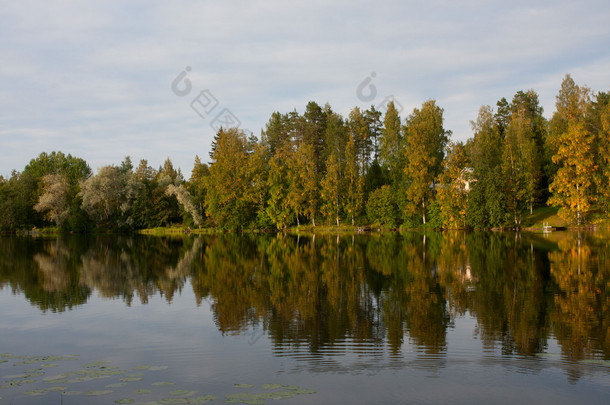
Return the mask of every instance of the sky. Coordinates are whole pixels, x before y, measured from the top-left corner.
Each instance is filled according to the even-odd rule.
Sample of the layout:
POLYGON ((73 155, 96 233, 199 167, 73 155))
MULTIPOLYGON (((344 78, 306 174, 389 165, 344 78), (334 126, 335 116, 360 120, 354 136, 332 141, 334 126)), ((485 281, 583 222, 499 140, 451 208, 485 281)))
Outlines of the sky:
POLYGON ((118 164, 128 155, 136 165, 142 159, 157 168, 169 157, 188 179, 196 155, 209 162, 210 145, 219 125, 236 124, 258 136, 273 112, 303 111, 308 101, 327 104, 345 117, 353 107, 369 108, 372 104, 381 108, 392 98, 400 108, 402 121, 426 100, 433 99, 444 109, 444 127, 453 132, 452 140, 464 141, 473 136, 470 124, 482 105, 494 105, 502 96, 510 100, 517 91, 535 89, 548 119, 552 115, 557 92, 566 74, 595 91, 610 91, 610 3, 606 0, 501 1, 485 0, 372 1, 208 0, 143 1, 0 0, 0 175, 7 177, 13 169, 19 170, 42 152, 57 150, 85 159, 94 171, 107 164, 118 164))

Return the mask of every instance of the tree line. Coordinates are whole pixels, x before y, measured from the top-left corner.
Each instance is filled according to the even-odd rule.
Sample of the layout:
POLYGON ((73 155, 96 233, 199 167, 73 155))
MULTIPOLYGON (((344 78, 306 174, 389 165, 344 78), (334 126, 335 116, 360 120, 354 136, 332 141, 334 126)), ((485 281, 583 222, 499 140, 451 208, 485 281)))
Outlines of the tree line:
POLYGON ((94 175, 85 160, 58 152, 40 154, 20 172, 14 171, 9 179, 0 178, 0 229, 8 231, 52 224, 69 231, 86 231, 96 228, 129 230, 181 224, 194 227, 216 227, 222 229, 282 229, 296 225, 377 225, 385 227, 479 228, 520 228, 524 213, 548 204, 559 208, 559 214, 571 223, 584 224, 593 210, 610 213, 610 92, 593 93, 587 86, 578 86, 568 74, 561 85, 552 119, 546 120, 535 90, 519 91, 509 101, 502 97, 494 107, 482 106, 472 125, 474 136, 464 143, 451 140, 451 132, 443 127, 443 111, 433 99, 425 102, 403 120, 392 102, 383 114, 373 106, 365 111, 355 106, 346 118, 331 109, 309 101, 303 114, 274 112, 257 138, 235 128, 220 129, 213 139, 209 165, 197 156, 188 181, 169 159, 157 170, 142 159, 136 168, 128 157, 119 165, 104 166, 94 175))

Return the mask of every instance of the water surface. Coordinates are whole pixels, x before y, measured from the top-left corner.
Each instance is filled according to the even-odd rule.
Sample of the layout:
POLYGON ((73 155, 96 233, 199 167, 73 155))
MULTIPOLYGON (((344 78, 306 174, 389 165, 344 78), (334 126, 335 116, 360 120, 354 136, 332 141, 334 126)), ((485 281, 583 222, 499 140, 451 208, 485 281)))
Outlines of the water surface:
POLYGON ((132 237, 0 238, 0 403, 27 404, 50 403, 226 403, 316 404, 321 403, 603 403, 610 402, 610 234, 600 233, 555 233, 548 235, 501 233, 452 233, 319 236, 225 235, 198 237, 132 237))

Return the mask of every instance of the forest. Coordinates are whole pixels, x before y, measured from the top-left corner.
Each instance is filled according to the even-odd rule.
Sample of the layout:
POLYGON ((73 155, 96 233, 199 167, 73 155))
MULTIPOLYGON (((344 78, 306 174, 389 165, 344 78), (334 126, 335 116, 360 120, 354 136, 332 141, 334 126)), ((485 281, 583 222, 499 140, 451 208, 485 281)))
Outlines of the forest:
POLYGON ((210 163, 204 163, 197 155, 188 181, 169 159, 156 170, 143 158, 136 167, 128 156, 119 164, 101 167, 95 174, 84 160, 58 151, 41 153, 20 171, 14 170, 8 179, 0 177, 0 230, 5 233, 51 226, 66 232, 125 231, 173 226, 239 231, 251 229, 280 230, 296 226, 373 226, 386 228, 475 229, 521 229, 524 216, 538 207, 551 206, 559 208, 559 215, 572 225, 588 224, 593 212, 609 217, 610 211, 610 92, 595 93, 566 75, 556 98, 556 109, 547 121, 535 90, 519 91, 509 101, 502 97, 494 108, 483 105, 472 124, 473 136, 464 143, 451 140, 451 132, 443 126, 443 109, 430 99, 403 119, 391 102, 385 112, 354 107, 346 118, 333 111, 331 106, 308 102, 304 112, 273 113, 258 138, 235 128, 219 129, 211 146, 210 163))

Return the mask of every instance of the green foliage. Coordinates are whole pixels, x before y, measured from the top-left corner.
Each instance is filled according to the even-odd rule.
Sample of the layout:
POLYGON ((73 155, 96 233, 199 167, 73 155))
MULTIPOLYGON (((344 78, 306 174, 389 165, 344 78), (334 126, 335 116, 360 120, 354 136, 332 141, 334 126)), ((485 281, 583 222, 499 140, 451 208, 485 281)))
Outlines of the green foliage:
POLYGON ((436 228, 455 229, 466 227, 467 202, 470 189, 470 185, 474 180, 471 169, 468 166, 464 145, 460 143, 450 143, 447 148, 447 152, 443 164, 444 167, 442 172, 437 178, 437 197, 431 206, 431 211, 434 207, 434 216, 431 212, 431 217, 436 221, 431 225, 436 228))
POLYGON ((107 226, 111 228, 124 228, 132 226, 133 220, 130 214, 130 208, 137 195, 138 184, 136 179, 131 171, 121 172, 120 167, 112 166, 104 166, 98 170, 97 174, 82 182, 79 195, 82 199, 82 208, 100 225, 107 226))
POLYGON ((210 217, 214 225, 222 229, 237 230, 249 227, 257 215, 258 196, 255 189, 251 186, 258 172, 252 168, 249 159, 252 149, 244 133, 236 129, 225 130, 221 128, 218 133, 210 171, 207 181, 206 215, 210 217))
POLYGON ((380 146, 380 158, 381 166, 387 174, 392 185, 397 185, 402 178, 402 172, 404 165, 403 138, 401 130, 400 118, 392 100, 388 105, 384 118, 379 142, 380 146))
POLYGON ((446 149, 451 134, 443 126, 443 111, 434 100, 427 101, 410 115, 403 126, 394 104, 390 103, 384 116, 372 106, 367 111, 354 107, 346 119, 326 105, 309 102, 302 115, 295 110, 287 113, 273 112, 258 140, 234 128, 218 130, 211 145, 212 162, 209 167, 196 156, 190 179, 186 182, 169 158, 156 170, 143 159, 135 170, 129 156, 119 165, 104 166, 94 177, 85 161, 59 152, 43 153, 31 160, 22 172, 14 171, 8 179, 0 177, 0 231, 9 232, 54 224, 62 231, 85 231, 94 229, 133 229, 181 226, 208 226, 232 230, 256 228, 281 229, 310 220, 314 228, 320 218, 335 225, 347 220, 353 225, 367 216, 368 220, 387 226, 446 228, 520 228, 523 214, 547 203, 559 208, 562 215, 575 223, 583 223, 592 210, 610 216, 610 93, 604 92, 592 97, 588 87, 578 86, 568 74, 561 85, 552 119, 546 122, 535 90, 517 91, 509 104, 505 97, 496 102, 496 111, 484 105, 472 125, 474 136, 465 145, 452 144, 446 149))
POLYGON ((386 227, 394 228, 398 225, 399 217, 398 207, 395 201, 393 193, 389 185, 384 185, 371 193, 366 204, 366 208, 367 216, 370 222, 386 227))
POLYGON ((415 109, 407 120, 406 129, 406 147, 405 151, 406 165, 404 169, 407 181, 405 213, 409 216, 420 214, 424 226, 426 223, 426 215, 429 205, 434 197, 434 180, 441 173, 444 151, 450 133, 443 128, 443 110, 437 106, 434 100, 429 100, 423 104, 421 110, 415 109))

